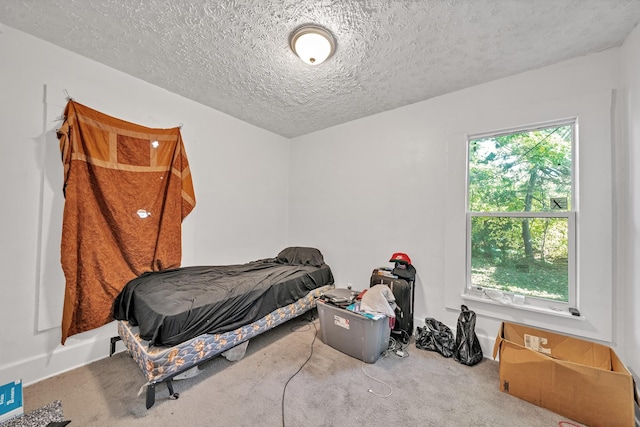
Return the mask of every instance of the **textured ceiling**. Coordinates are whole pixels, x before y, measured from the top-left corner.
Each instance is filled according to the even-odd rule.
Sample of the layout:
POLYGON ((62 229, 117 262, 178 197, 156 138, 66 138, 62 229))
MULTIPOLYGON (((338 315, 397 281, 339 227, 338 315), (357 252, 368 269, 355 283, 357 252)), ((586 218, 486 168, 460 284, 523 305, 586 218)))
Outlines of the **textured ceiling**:
POLYGON ((640 20, 640 0, 424 0, 420 1, 274 0, 175 1, 165 0, 3 0, 0 6, 0 22, 107 65, 257 126, 288 137, 297 136, 485 82, 620 45, 640 20), (331 31, 337 39, 337 51, 328 61, 315 67, 304 64, 289 50, 288 39, 292 30, 304 23, 320 24, 331 31))

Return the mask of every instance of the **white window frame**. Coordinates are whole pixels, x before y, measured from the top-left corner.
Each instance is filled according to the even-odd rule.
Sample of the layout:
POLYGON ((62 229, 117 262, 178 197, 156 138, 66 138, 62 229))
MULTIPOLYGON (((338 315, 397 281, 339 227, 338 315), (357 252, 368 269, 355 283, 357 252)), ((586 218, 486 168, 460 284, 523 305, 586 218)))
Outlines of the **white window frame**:
MULTIPOLYGON (((576 189, 576 184, 579 180, 575 166, 578 162, 577 155, 577 147, 578 117, 567 119, 561 119, 513 128, 475 134, 467 136, 467 148, 466 164, 467 176, 465 192, 466 196, 466 285, 464 295, 469 296, 475 296, 479 298, 489 298, 477 291, 478 287, 472 283, 471 222, 473 217, 548 218, 568 218, 568 302, 555 301, 547 299, 525 296, 523 304, 513 304, 514 308, 527 310, 537 307, 566 313, 570 307, 577 308, 577 286, 576 273, 577 257, 575 241, 577 233, 576 226, 576 217, 578 209, 578 199, 576 189), (477 212, 469 210, 470 165, 469 150, 471 141, 483 138, 489 138, 544 129, 558 126, 571 126, 571 199, 570 203, 571 211, 522 212, 506 211, 502 212, 477 212)), ((505 293, 513 301, 513 293, 505 293)))
MULTIPOLYGON (((567 312, 569 307, 576 307, 577 303, 576 258, 577 258, 575 241, 576 231, 576 211, 550 212, 473 212, 467 211, 467 225, 466 229, 467 239, 466 286, 465 295, 470 296, 478 293, 473 291, 478 288, 471 282, 471 221, 472 217, 495 217, 502 218, 506 217, 517 218, 567 218, 568 222, 568 302, 557 301, 525 295, 523 304, 513 304, 513 307, 519 309, 530 309, 534 307, 547 308, 556 311, 560 311, 567 312)), ((514 293, 505 293, 505 295, 514 300, 514 293)), ((489 298, 485 296, 481 298, 489 298)))
POLYGON ((457 313, 463 303, 476 312, 482 328, 497 329, 502 321, 509 321, 610 343, 613 338, 614 254, 613 230, 614 221, 612 184, 613 180, 614 110, 614 90, 604 89, 585 93, 559 94, 550 99, 533 101, 519 99, 513 105, 506 103, 483 105, 482 109, 475 108, 451 118, 447 128, 445 193, 442 266, 444 275, 443 291, 445 307, 450 312, 457 313), (575 134, 579 141, 579 154, 573 162, 579 181, 574 182, 574 204, 579 197, 579 212, 574 219, 580 232, 574 238, 578 257, 575 276, 579 290, 575 300, 582 316, 573 316, 567 311, 528 305, 517 308, 485 298, 480 298, 466 293, 466 196, 467 143, 469 135, 479 134, 489 129, 515 129, 525 123, 543 123, 553 121, 560 117, 579 117, 579 126, 575 134))

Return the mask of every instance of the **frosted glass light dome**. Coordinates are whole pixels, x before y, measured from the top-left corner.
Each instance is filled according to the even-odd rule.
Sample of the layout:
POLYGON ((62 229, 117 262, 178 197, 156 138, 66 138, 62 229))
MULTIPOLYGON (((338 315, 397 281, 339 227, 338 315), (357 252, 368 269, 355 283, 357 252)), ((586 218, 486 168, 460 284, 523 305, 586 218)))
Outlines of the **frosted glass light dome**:
POLYGON ((332 55, 335 49, 335 42, 332 36, 328 31, 321 27, 313 25, 307 25, 299 28, 292 34, 290 41, 291 49, 306 63, 312 65, 317 65, 323 62, 332 55))

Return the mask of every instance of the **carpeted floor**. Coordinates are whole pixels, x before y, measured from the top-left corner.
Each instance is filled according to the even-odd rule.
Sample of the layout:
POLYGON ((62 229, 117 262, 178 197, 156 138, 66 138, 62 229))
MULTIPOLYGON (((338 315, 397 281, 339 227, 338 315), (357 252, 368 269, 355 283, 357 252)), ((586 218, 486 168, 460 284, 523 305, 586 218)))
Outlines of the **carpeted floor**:
MULTIPOLYGON (((406 358, 388 356, 368 365, 323 343, 315 332, 319 327, 317 319, 312 323, 305 319, 294 319, 251 340, 244 359, 233 363, 220 356, 202 365, 200 375, 173 383, 180 396, 177 400, 170 399, 164 383, 156 388, 156 404, 148 411, 145 407, 145 393, 137 395, 145 381, 135 362, 124 352, 24 388, 25 410, 36 408, 53 400, 61 400, 65 407, 65 418, 72 420, 70 426, 258 426, 385 426, 411 426, 444 427, 450 426, 537 427, 581 426, 554 413, 498 391, 498 363, 488 358, 470 368, 432 352, 418 349, 411 343, 406 358)), ((105 356, 110 343, 105 343, 105 356)))

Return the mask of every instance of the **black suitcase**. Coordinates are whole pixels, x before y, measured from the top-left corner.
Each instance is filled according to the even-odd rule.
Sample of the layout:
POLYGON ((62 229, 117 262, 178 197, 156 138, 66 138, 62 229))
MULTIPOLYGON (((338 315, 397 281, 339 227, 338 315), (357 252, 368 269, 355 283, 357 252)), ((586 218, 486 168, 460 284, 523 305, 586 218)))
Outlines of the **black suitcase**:
POLYGON ((391 274, 391 271, 378 269, 374 269, 370 281, 370 287, 381 284, 389 286, 394 294, 398 308, 396 312, 396 321, 392 333, 404 343, 407 343, 413 332, 414 302, 414 280, 400 278, 391 274))

